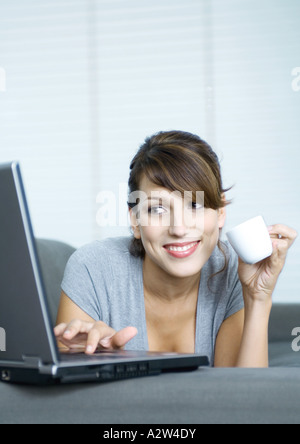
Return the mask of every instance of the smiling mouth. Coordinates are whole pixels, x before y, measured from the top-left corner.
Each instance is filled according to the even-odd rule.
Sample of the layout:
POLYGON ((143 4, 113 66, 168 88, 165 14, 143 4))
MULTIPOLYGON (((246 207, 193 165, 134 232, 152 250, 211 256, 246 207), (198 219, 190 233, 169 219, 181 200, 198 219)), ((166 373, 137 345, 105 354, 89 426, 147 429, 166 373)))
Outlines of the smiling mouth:
POLYGON ((184 258, 189 256, 193 254, 197 249, 201 241, 194 241, 196 242, 177 244, 169 244, 164 246, 164 249, 172 256, 176 258, 184 258))
POLYGON ((200 241, 199 241, 188 244, 183 244, 182 246, 172 245, 165 245, 167 246, 163 247, 169 251, 181 252, 185 252, 193 248, 198 245, 200 241))

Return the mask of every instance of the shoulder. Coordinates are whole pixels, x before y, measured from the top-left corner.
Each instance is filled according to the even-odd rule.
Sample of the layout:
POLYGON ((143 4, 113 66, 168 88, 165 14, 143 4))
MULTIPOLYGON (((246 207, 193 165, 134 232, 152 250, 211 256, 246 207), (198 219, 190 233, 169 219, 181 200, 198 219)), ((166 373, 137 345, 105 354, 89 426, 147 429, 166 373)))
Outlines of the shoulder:
POLYGON ((131 237, 123 237, 121 238, 110 238, 100 241, 96 241, 81 247, 72 255, 67 264, 64 275, 63 284, 73 287, 80 284, 82 287, 92 283, 95 290, 106 285, 109 288, 121 281, 126 281, 127 276, 138 274, 139 268, 138 260, 131 255, 129 249, 131 237))
POLYGON ((221 269, 226 265, 227 272, 229 272, 237 269, 238 265, 238 257, 228 241, 221 241, 219 246, 216 247, 208 261, 208 266, 214 273, 213 269, 217 271, 221 269))
POLYGON ((134 259, 131 255, 129 249, 131 241, 131 237, 119 237, 115 238, 109 238, 102 240, 92 242, 77 249, 75 253, 71 256, 70 263, 79 263, 88 267, 97 267, 101 264, 103 266, 109 263, 118 263, 120 266, 122 262, 130 260, 131 258, 134 259))

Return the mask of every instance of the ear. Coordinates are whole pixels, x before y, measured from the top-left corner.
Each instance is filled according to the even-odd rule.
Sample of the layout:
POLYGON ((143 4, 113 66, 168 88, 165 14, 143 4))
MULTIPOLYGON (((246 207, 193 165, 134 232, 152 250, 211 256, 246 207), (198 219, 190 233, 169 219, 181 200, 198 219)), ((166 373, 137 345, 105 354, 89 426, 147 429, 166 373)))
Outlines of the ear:
MULTIPOLYGON (((219 229, 222 229, 224 227, 226 220, 227 213, 226 206, 225 204, 225 206, 219 209, 218 212, 218 219, 219 229)), ((224 193, 222 196, 222 199, 225 203, 226 201, 226 197, 224 193)))
POLYGON ((223 228, 225 224, 227 211, 226 212, 226 207, 224 207, 218 210, 218 219, 219 229, 221 229, 223 228))
POLYGON ((140 227, 138 223, 136 212, 131 208, 129 208, 129 212, 130 218, 131 226, 133 233, 134 237, 137 239, 141 239, 141 236, 140 227))

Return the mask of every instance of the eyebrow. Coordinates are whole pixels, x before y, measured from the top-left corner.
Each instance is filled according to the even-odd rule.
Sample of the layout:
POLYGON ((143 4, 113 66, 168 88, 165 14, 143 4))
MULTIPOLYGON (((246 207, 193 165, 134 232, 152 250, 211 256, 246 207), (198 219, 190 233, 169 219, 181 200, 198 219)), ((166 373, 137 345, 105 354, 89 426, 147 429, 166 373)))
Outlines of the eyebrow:
MULTIPOLYGON (((143 201, 143 202, 148 201, 155 200, 160 201, 164 200, 160 197, 151 197, 151 196, 147 198, 148 199, 143 201)), ((128 206, 131 208, 133 208, 140 204, 141 204, 141 202, 137 203, 136 202, 132 203, 131 202, 127 202, 128 206)))
POLYGON ((172 200, 171 198, 170 200, 168 196, 161 196, 159 197, 148 197, 147 202, 153 201, 162 202, 168 202, 172 200))
POLYGON ((148 197, 148 200, 161 200, 164 198, 160 197, 148 197))
MULTIPOLYGON (((149 199, 146 200, 150 201, 148 200, 164 200, 169 198, 170 196, 166 194, 167 195, 159 196, 160 197, 156 196, 152 197, 151 196, 147 198, 149 199)), ((189 195, 188 198, 188 199, 193 200, 191 199, 190 199, 189 195)), ((173 197, 171 194, 171 198, 173 197)), ((181 199, 183 199, 182 196, 181 199)))

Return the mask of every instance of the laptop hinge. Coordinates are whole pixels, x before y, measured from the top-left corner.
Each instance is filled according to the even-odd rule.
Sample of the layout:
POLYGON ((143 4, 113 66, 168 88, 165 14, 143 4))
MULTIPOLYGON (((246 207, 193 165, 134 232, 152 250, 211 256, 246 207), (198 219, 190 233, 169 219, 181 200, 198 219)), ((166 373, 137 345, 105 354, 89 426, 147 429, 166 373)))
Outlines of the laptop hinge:
POLYGON ((40 358, 35 356, 28 356, 24 355, 22 356, 25 366, 28 367, 38 369, 43 365, 43 364, 40 358))

